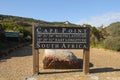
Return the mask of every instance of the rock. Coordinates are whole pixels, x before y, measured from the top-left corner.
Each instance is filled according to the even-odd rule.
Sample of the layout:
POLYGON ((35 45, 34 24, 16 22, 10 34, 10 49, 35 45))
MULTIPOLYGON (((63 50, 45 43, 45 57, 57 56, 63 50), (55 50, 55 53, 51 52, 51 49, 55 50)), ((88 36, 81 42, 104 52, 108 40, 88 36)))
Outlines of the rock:
POLYGON ((43 59, 43 68, 46 69, 79 69, 80 67, 80 63, 75 55, 71 52, 67 50, 52 49, 45 49, 45 51, 43 59))
POLYGON ((34 78, 30 78, 26 77, 25 80, 37 80, 34 78))

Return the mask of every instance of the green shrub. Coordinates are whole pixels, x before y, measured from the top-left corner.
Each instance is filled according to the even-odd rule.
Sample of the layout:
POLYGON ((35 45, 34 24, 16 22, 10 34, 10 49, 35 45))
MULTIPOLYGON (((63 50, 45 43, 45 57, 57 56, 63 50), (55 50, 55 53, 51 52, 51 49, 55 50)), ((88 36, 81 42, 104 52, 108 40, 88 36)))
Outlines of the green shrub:
POLYGON ((104 48, 104 43, 101 41, 100 41, 96 43, 91 42, 93 43, 90 43, 90 47, 91 47, 94 48, 92 47, 100 48, 104 48))
POLYGON ((105 38, 104 44, 105 48, 114 50, 119 51, 120 51, 120 37, 118 36, 119 37, 115 37, 109 36, 106 40, 105 38))

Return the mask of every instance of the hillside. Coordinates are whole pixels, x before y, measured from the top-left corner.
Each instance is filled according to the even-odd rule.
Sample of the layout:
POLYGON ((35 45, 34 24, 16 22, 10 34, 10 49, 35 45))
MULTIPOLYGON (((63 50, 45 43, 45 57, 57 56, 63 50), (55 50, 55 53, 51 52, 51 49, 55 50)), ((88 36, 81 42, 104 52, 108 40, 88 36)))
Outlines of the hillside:
POLYGON ((6 50, 10 48, 10 47, 12 48, 17 46, 18 45, 25 44, 29 42, 30 44, 32 40, 32 25, 35 24, 33 25, 46 26, 73 26, 71 27, 75 26, 79 26, 77 25, 76 25, 67 21, 63 22, 50 22, 39 20, 38 20, 31 18, 27 18, 15 16, 5 15, 0 15, 0 55, 2 51, 1 50, 5 51, 6 50), (16 41, 18 42, 14 41, 15 39, 11 41, 11 40, 6 38, 5 36, 5 32, 9 32, 8 31, 18 32, 22 34, 23 34, 23 36, 20 41, 21 42, 16 41))
POLYGON ((94 47, 100 47, 104 48, 111 49, 115 50, 120 51, 120 42, 119 44, 120 36, 119 38, 120 32, 120 22, 112 23, 108 26, 104 28, 104 26, 102 26, 98 28, 94 26, 84 24, 82 25, 78 25, 71 23, 67 21, 63 22, 50 22, 39 20, 38 20, 31 18, 27 18, 15 16, 5 15, 0 15, 0 27, 4 28, 1 30, 10 30, 17 31, 24 34, 24 38, 28 38, 26 37, 31 36, 32 32, 32 25, 35 24, 33 25, 46 26, 64 26, 69 27, 80 26, 78 27, 90 26, 90 38, 91 46, 94 47), (111 47, 112 46, 108 44, 113 43, 113 46, 111 47), (115 43, 117 44, 114 44, 115 43))
POLYGON ((107 31, 109 35, 107 36, 104 42, 105 46, 105 48, 111 49, 115 50, 120 51, 120 22, 118 22, 110 24, 107 28, 106 26, 106 31, 107 31))
POLYGON ((66 24, 64 23, 68 22, 67 26, 78 26, 74 24, 67 21, 65 22, 48 22, 44 21, 31 18, 27 18, 14 16, 6 15, 0 15, 0 23, 3 22, 12 22, 17 23, 17 24, 25 27, 29 27, 33 25, 32 24, 40 25, 45 26, 66 26, 66 24))

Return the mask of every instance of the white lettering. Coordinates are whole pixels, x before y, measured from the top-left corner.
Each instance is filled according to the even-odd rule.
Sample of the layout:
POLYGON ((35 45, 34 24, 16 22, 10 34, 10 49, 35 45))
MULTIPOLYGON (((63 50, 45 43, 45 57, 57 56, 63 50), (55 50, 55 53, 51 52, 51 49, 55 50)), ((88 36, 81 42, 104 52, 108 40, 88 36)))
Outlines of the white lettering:
POLYGON ((66 28, 62 28, 62 33, 65 33, 66 32, 66 28))
POLYGON ((62 44, 62 48, 61 46, 62 49, 66 48, 65 44, 62 44))

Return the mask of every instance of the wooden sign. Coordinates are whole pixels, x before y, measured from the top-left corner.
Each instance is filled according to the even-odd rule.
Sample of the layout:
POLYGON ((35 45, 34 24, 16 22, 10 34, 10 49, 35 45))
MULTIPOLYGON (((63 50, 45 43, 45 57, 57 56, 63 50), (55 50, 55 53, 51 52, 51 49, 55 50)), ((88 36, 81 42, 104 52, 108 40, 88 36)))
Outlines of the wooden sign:
POLYGON ((83 49, 83 70, 84 74, 88 74, 89 72, 89 47, 90 41, 89 43, 90 28, 88 27, 53 27, 47 26, 49 27, 39 26, 33 26, 33 31, 32 29, 33 35, 32 33, 33 37, 33 43, 32 47, 33 59, 33 72, 34 74, 38 74, 39 72, 39 53, 38 49, 83 49))
POLYGON ((34 35, 35 39, 34 44, 35 49, 85 49, 89 48, 89 28, 85 27, 45 27, 37 26, 39 27, 35 27, 35 31, 34 35))

